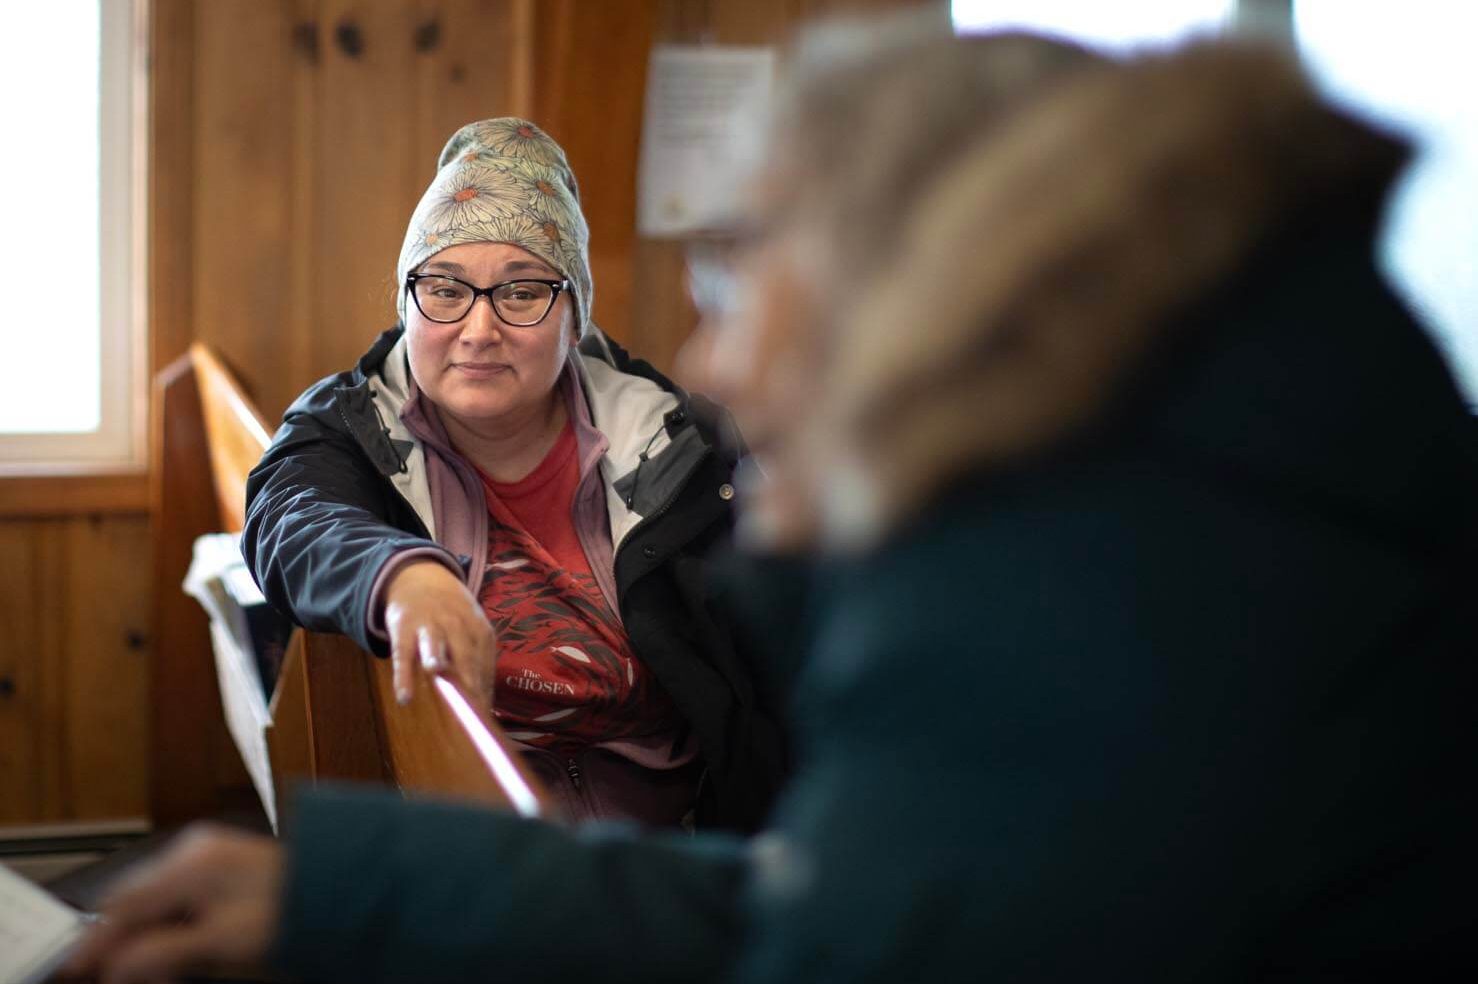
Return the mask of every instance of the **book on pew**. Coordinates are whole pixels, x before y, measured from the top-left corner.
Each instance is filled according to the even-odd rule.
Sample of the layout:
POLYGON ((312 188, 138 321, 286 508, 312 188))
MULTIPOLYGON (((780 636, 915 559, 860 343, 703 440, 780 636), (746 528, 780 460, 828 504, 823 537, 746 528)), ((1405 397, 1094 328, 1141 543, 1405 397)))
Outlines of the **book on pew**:
POLYGON ((246 650, 252 653, 260 675, 264 692, 269 699, 281 670, 288 642, 294 627, 292 623, 266 601, 244 563, 241 562, 222 573, 222 585, 234 604, 240 626, 238 637, 246 650))
POLYGON ((196 539, 191 566, 182 585, 185 591, 198 600, 209 615, 211 641, 226 724, 271 823, 276 827, 276 803, 265 730, 271 724, 269 704, 293 626, 263 599, 241 557, 238 537, 231 534, 207 534, 196 539))
POLYGON ((226 629, 240 650, 252 656, 264 697, 269 700, 279 674, 293 626, 287 618, 266 602, 245 564, 236 534, 206 534, 196 540, 191 568, 184 583, 185 590, 200 601, 212 618, 226 629))
POLYGON ((59 901, 47 892, 0 864, 0 984, 35 984, 46 979, 66 958, 87 927, 91 918, 59 901))

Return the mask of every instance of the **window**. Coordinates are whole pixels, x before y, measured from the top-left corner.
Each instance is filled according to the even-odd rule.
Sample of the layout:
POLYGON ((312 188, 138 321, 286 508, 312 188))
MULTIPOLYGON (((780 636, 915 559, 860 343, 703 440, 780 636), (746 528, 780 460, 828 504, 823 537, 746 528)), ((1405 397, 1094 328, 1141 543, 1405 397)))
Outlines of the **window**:
POLYGON ((953 0, 952 9, 957 31, 1022 28, 1056 34, 1118 54, 1143 45, 1174 43, 1191 35, 1217 32, 1235 23, 1293 40, 1312 77, 1331 99, 1414 142, 1417 154, 1392 197, 1380 246, 1381 262, 1390 280, 1445 351, 1470 404, 1478 406, 1478 99, 1478 67, 1468 50, 1478 18, 1472 4, 1441 0, 1122 0, 953 0))
POLYGON ((0 164, 0 211, 8 234, 0 238, 0 266, 7 280, 0 331, 8 367, 0 394, 0 472, 136 468, 142 461, 144 344, 135 302, 135 215, 134 0, 53 0, 7 6, 5 31, 0 33, 0 83, 9 95, 1 112, 8 150, 0 164))
POLYGON ((1296 0, 1293 29, 1301 52, 1313 76, 1337 102, 1415 141, 1417 156, 1392 197, 1380 257, 1394 286, 1433 331, 1457 372, 1470 404, 1478 403, 1478 99, 1478 72, 1470 49, 1478 15, 1471 4, 1439 0, 1351 3, 1346 0, 1296 0))
POLYGON ((1220 32, 1233 18, 1237 0, 1062 0, 952 0, 952 14, 957 32, 1024 28, 1065 37, 1093 47, 1122 52, 1139 46, 1177 41, 1189 35, 1220 32))

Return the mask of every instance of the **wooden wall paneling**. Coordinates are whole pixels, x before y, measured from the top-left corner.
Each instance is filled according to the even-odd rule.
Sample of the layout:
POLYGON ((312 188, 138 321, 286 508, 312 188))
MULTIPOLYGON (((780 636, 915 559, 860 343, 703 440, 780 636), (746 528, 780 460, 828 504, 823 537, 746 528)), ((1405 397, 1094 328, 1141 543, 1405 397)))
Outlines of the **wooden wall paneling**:
POLYGON ((848 16, 886 13, 908 7, 933 8, 947 21, 949 16, 949 0, 790 0, 787 21, 795 27, 808 21, 831 16, 848 16))
POLYGON ((293 379, 299 391, 319 375, 351 367, 377 333, 393 322, 393 276, 395 260, 414 199, 410 197, 411 130, 414 11, 409 5, 322 0, 319 11, 322 36, 315 124, 311 262, 316 281, 311 318, 315 371, 293 379))
MULTIPOLYGON (((528 77, 521 93, 527 97, 523 107, 523 114, 543 126, 562 143, 568 126, 560 114, 567 100, 565 83, 571 68, 575 41, 577 14, 583 14, 578 0, 544 0, 536 5, 530 0, 525 0, 516 7, 516 15, 530 42, 525 46, 532 54, 525 65, 528 77)), ((625 6, 650 6, 653 0, 630 0, 625 6)))
POLYGON ((634 352, 665 373, 670 372, 678 352, 698 322, 698 316, 687 287, 684 248, 682 241, 638 237, 633 253, 633 283, 640 292, 639 315, 634 306, 631 343, 634 352))
POLYGON ((65 596, 66 558, 65 554, 67 526, 77 520, 65 519, 47 525, 37 538, 38 554, 35 558, 39 597, 34 612, 43 613, 39 621, 52 623, 41 628, 39 634, 41 643, 33 652, 40 662, 35 674, 40 729, 45 745, 39 749, 38 763, 42 771, 40 787, 42 813, 49 819, 63 819, 66 814, 65 764, 67 752, 64 732, 66 721, 65 684, 69 667, 65 649, 64 619, 68 613, 65 596))
POLYGON ((0 522, 0 554, 13 560, 0 568, 0 624, 5 628, 0 650, 0 824, 53 822, 137 816, 143 814, 146 662, 143 649, 147 628, 146 581, 137 577, 134 559, 142 553, 147 527, 143 516, 79 516, 0 522))
POLYGON ((639 326, 650 313, 644 294, 635 291, 636 187, 647 59, 657 28, 657 0, 635 0, 619 4, 582 4, 575 0, 540 3, 531 46, 537 53, 532 117, 562 143, 581 186, 582 206, 590 226, 592 276, 595 288, 593 320, 621 344, 635 344, 643 356, 639 326))
POLYGON ((515 0, 429 0, 423 2, 408 40, 414 53, 412 82, 414 99, 407 122, 411 135, 409 181, 398 232, 403 235, 411 211, 435 173, 436 158, 448 138, 463 124, 488 117, 531 114, 529 64, 538 54, 526 40, 528 26, 558 4, 515 0))
MULTIPOLYGON (((535 64, 549 55, 534 42, 536 24, 555 8, 553 4, 539 0, 509 0, 508 36, 513 40, 509 57, 510 79, 510 102, 508 114, 531 119, 534 110, 535 64)), ((556 0, 562 7, 565 0, 556 0)))
POLYGON ((147 160, 147 297, 149 348, 149 378, 184 353, 193 337, 192 211, 194 199, 194 68, 195 0, 150 0, 149 18, 147 160))
POLYGON ((296 155, 311 153, 298 111, 303 88, 314 85, 314 51, 324 47, 315 16, 316 4, 303 0, 215 0, 195 5, 194 60, 195 83, 192 222, 194 338, 210 343, 240 374, 266 417, 273 421, 312 377, 312 330, 321 329, 301 304, 301 277, 313 278, 309 212, 301 211, 303 173, 296 155))
POLYGON ((5 476, 0 482, 0 518, 58 516, 69 516, 83 514, 126 513, 143 514, 148 508, 148 477, 141 473, 110 473, 78 477, 74 475, 5 476))
POLYGON ((61 625, 47 606, 53 604, 60 560, 58 546, 65 520, 10 520, 0 523, 0 555, 11 559, 0 567, 0 626, 5 627, 0 645, 0 823, 39 823, 59 818, 61 743, 55 698, 58 689, 52 677, 60 670, 61 625))
MULTIPOLYGON (((290 157, 291 180, 286 192, 291 218, 290 270, 284 292, 294 317, 285 325, 267 327, 290 357, 282 370, 278 400, 292 400, 315 379, 344 367, 325 368, 325 359, 318 343, 321 326, 317 298, 324 287, 324 272, 317 259, 314 240, 317 211, 318 144, 316 139, 321 87, 321 66, 327 39, 317 0, 299 0, 293 12, 290 61, 293 75, 290 133, 294 144, 290 157)), ((235 380, 255 398, 254 409, 267 422, 269 434, 275 431, 284 407, 262 402, 263 393, 257 390, 252 379, 242 378, 238 370, 235 380)))
POLYGON ((752 45, 784 43, 798 22, 797 0, 720 0, 710 4, 709 39, 717 43, 752 45))
POLYGON ((62 722, 64 812, 69 819, 140 817, 147 815, 148 688, 149 678, 150 584, 135 569, 136 558, 148 557, 149 524, 146 515, 112 518, 87 516, 70 519, 64 526, 65 577, 61 584, 66 602, 56 614, 63 633, 65 711, 62 722))

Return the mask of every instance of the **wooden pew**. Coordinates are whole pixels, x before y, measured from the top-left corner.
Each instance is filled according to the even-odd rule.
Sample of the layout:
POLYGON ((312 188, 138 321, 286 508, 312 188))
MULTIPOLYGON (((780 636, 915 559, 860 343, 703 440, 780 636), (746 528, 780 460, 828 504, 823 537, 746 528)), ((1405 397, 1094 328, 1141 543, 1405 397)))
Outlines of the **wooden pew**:
MULTIPOLYGON (((208 623, 198 604, 179 589, 195 537, 208 532, 239 532, 244 524, 245 479, 269 443, 269 427, 228 371, 209 349, 198 343, 156 379, 153 503, 156 567, 152 780, 155 824, 173 824, 211 814, 219 805, 214 795, 215 769, 206 735, 220 732, 222 709, 211 659, 208 623)), ((406 790, 469 800, 531 816, 544 815, 543 796, 488 713, 450 681, 419 676, 414 700, 403 708, 394 701, 389 661, 370 657, 344 636, 296 631, 269 706, 271 722, 265 734, 278 805, 285 803, 292 784, 332 779, 392 784, 406 790)))
POLYGON ((371 657, 345 636, 298 631, 293 637, 271 705, 272 724, 266 735, 279 803, 288 801, 288 788, 296 782, 330 779, 391 783, 407 791, 455 797, 534 816, 544 815, 542 795, 487 712, 450 681, 420 676, 411 703, 401 707, 395 700, 389 661, 371 657))

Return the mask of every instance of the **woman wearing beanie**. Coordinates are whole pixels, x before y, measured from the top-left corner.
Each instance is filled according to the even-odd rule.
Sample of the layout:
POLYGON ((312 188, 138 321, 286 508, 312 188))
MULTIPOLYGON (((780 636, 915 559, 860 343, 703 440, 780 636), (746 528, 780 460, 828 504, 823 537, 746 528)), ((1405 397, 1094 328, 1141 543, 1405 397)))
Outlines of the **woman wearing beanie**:
POLYGON ((572 819, 620 817, 662 826, 693 822, 744 829, 759 822, 779 774, 780 738, 771 717, 755 706, 748 668, 702 602, 703 556, 730 537, 737 433, 722 409, 689 395, 606 339, 590 320, 592 286, 578 188, 561 147, 531 122, 503 117, 463 126, 442 149, 435 177, 411 218, 396 268, 400 324, 383 334, 353 369, 317 382, 289 408, 277 436, 250 478, 243 550, 268 600, 307 628, 340 632, 393 661, 398 696, 409 700, 415 662, 489 696, 496 717, 572 819))

